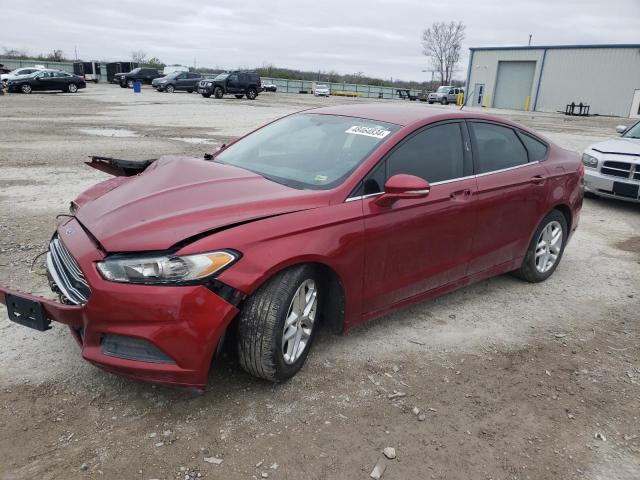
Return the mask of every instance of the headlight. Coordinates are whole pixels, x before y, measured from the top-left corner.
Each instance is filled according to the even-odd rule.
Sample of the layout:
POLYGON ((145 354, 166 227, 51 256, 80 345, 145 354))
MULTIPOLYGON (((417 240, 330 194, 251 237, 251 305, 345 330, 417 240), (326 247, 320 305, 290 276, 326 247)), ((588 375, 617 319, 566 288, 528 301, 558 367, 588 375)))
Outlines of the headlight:
POLYGON ((167 255, 151 256, 115 256, 98 263, 97 267, 102 276, 107 280, 115 282, 150 284, 178 284, 198 281, 215 274, 239 259, 240 255, 235 252, 224 250, 206 253, 182 256, 167 255))
POLYGON ((211 82, 207 82, 206 86, 207 84, 207 86, 211 86, 214 84, 211 82))
POLYGON ((582 161, 585 166, 591 168, 597 168, 598 164, 598 159, 595 157, 586 153, 583 153, 582 157, 582 161))

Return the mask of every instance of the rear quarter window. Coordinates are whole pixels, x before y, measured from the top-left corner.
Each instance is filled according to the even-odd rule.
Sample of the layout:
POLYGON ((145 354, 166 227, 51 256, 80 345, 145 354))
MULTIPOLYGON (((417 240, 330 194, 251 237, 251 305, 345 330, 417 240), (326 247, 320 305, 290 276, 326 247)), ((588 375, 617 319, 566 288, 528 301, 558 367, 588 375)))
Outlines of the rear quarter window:
POLYGON ((520 131, 517 133, 525 146, 528 152, 529 157, 529 161, 538 161, 543 160, 547 156, 548 148, 546 144, 530 135, 520 131))

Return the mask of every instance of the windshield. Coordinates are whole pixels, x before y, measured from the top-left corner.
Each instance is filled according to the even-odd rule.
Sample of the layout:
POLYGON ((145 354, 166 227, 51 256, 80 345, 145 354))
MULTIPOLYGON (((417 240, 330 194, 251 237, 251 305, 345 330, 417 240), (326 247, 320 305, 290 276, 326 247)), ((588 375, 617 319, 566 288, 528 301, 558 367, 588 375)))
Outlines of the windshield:
POLYGON ((135 74, 139 72, 140 72, 141 68, 136 68, 132 70, 128 73, 132 73, 135 74))
POLYGON ((622 136, 625 138, 629 138, 640 139, 640 122, 638 122, 627 130, 622 136))
POLYGON ((275 122, 253 133, 232 145, 215 157, 215 161, 252 171, 269 179, 294 188, 309 189, 330 189, 342 183, 370 154, 373 150, 389 138, 390 134, 396 132, 400 127, 396 125, 357 118, 309 113, 290 116, 275 122))
POLYGON ((230 74, 223 73, 218 75, 214 78, 214 82, 216 80, 225 80, 229 75, 230 74))
POLYGON ((442 86, 437 89, 437 93, 447 93, 450 89, 452 87, 446 86, 442 86))

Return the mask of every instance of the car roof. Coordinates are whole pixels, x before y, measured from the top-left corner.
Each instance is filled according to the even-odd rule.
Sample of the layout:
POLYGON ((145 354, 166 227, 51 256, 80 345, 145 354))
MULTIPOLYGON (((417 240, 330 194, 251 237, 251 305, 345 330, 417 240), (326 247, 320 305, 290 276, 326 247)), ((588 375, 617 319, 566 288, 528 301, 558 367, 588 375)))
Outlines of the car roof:
POLYGON ((418 104, 404 104, 399 102, 389 103, 378 102, 324 107, 304 111, 303 113, 308 113, 346 116, 390 123, 402 126, 407 126, 417 123, 427 123, 451 119, 474 119, 485 120, 510 125, 530 132, 530 129, 517 124, 505 118, 493 116, 481 113, 441 108, 418 104))

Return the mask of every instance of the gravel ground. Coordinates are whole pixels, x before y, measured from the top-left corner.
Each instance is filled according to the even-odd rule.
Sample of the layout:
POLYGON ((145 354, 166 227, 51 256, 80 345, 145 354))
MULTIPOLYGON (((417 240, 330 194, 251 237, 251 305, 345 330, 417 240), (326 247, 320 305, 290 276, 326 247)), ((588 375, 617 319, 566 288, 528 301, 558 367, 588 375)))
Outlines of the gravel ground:
MULTIPOLYGON (((367 478, 378 461, 386 479, 638 479, 640 468, 640 327, 640 206, 598 199, 586 199, 579 228, 553 278, 534 286, 503 275, 366 324, 339 338, 322 333, 302 373, 284 385, 270 385, 246 375, 231 357, 215 362, 206 392, 200 395, 124 380, 84 363, 68 331, 58 326, 43 335, 3 320, 0 329, 0 479, 114 478, 155 479, 221 478, 328 479, 367 478), (388 460, 382 453, 384 447, 395 447, 396 457, 388 460)), ((138 95, 111 85, 90 85, 78 94, 5 95, 0 101, 0 283, 49 296, 45 280, 29 270, 35 256, 45 250, 58 213, 65 212, 70 199, 105 176, 81 164, 90 154, 143 159, 166 153, 201 155, 219 144, 286 113, 320 105, 363 101, 358 99, 319 99, 301 95, 263 94, 254 102, 231 98, 220 101, 187 94, 160 94, 146 88, 138 95)), ((597 118, 581 119, 552 114, 495 112, 529 125, 565 147, 579 150, 591 143, 611 136, 620 119, 597 118)))

